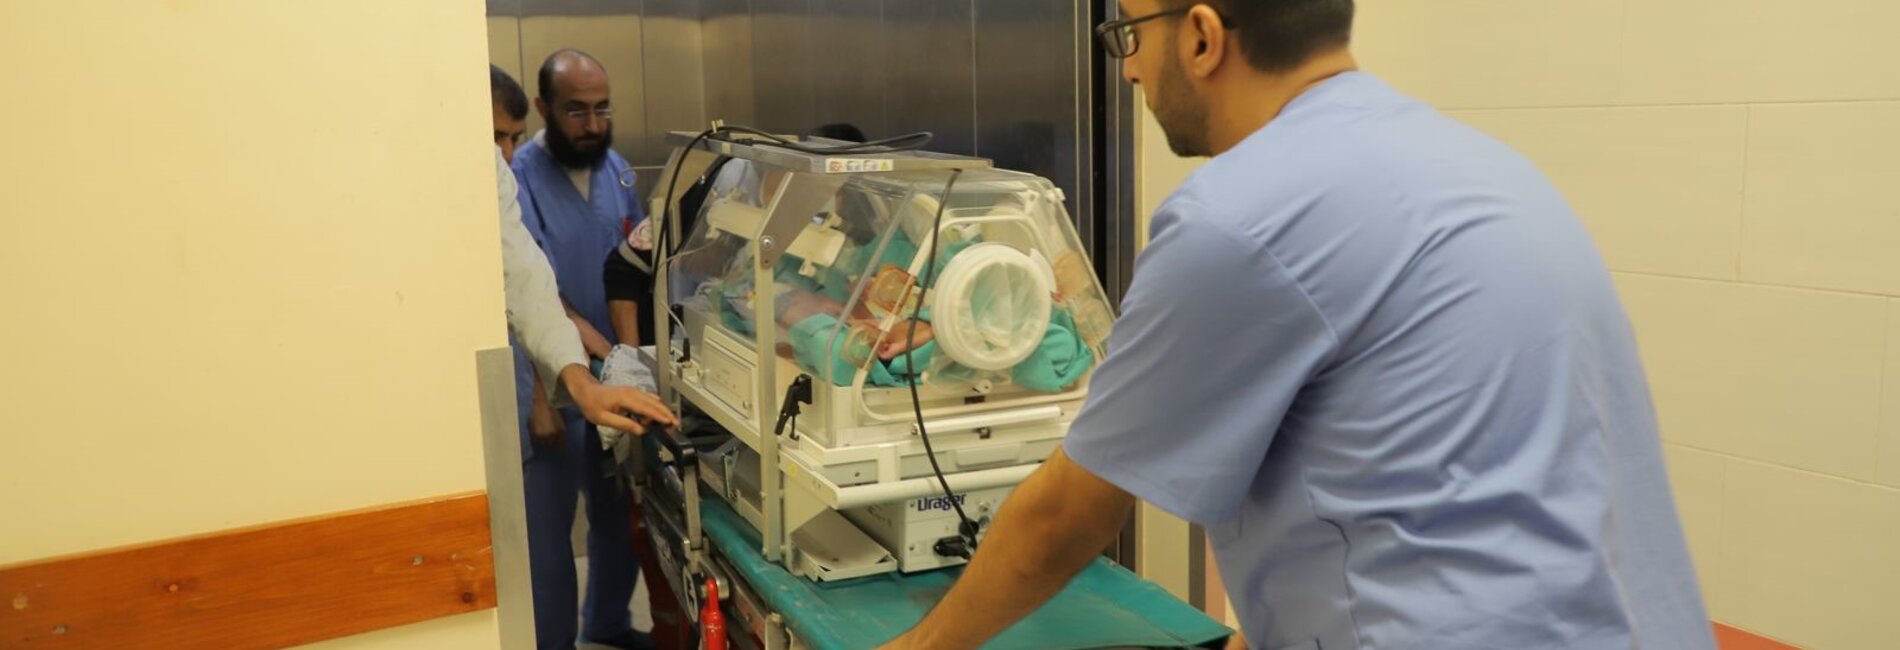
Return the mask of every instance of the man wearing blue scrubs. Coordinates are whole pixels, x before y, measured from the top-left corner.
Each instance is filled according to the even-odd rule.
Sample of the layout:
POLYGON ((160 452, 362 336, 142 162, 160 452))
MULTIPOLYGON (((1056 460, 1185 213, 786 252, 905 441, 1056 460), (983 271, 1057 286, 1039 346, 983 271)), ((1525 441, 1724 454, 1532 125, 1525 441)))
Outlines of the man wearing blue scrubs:
POLYGON ((633 387, 603 385, 591 374, 578 331, 563 309, 549 261, 521 219, 518 187, 508 163, 523 127, 529 101, 517 83, 500 68, 490 65, 497 172, 498 210, 502 243, 505 299, 511 346, 515 353, 518 412, 524 459, 532 456, 531 439, 565 435, 552 405, 558 400, 573 404, 590 423, 642 433, 646 423, 675 424, 675 418, 656 396, 633 387), (553 379, 545 384, 538 379, 542 375, 553 379))
MULTIPOLYGON (((567 49, 550 56, 539 70, 539 95, 534 106, 549 126, 515 153, 512 167, 521 189, 523 221, 541 245, 554 269, 559 292, 590 356, 605 357, 614 341, 602 280, 602 263, 623 238, 624 229, 645 218, 630 186, 633 176, 627 162, 611 150, 613 113, 606 70, 591 55, 567 49)), ((611 468, 611 455, 602 449, 597 429, 573 409, 562 409, 564 434, 551 443, 534 445, 523 466, 538 646, 544 649, 572 649, 578 639, 619 648, 651 647, 646 635, 634 631, 628 607, 640 569, 632 545, 630 496, 603 467, 611 468), (576 497, 584 493, 589 525, 587 598, 577 631, 575 563, 569 536, 574 521, 576 497)))
POLYGON ((1518 154, 1359 71, 1348 49, 1353 0, 1121 0, 1122 19, 1099 29, 1110 55, 1124 58, 1124 77, 1139 85, 1177 155, 1214 157, 1162 204, 1083 411, 1058 451, 1006 502, 965 575, 929 616, 893 648, 974 648, 1051 597, 1117 535, 1137 497, 1207 528, 1247 642, 1264 649, 1714 649, 1713 641, 1666 479, 1656 423, 1632 333, 1603 263, 1578 219, 1547 179, 1518 154))

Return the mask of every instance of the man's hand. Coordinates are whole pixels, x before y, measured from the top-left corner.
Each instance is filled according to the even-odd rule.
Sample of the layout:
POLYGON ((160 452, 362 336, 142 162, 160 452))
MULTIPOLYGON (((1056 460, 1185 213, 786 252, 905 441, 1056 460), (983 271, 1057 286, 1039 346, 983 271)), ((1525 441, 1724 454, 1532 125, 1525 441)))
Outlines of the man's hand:
POLYGON ((564 439, 565 429, 561 418, 546 398, 543 383, 538 373, 535 373, 533 380, 533 402, 528 418, 529 431, 533 442, 546 445, 558 445, 564 439))
POLYGON ((653 394, 633 387, 603 385, 580 365, 570 365, 562 370, 561 378, 584 417, 594 424, 637 434, 644 433, 645 427, 642 422, 670 426, 678 424, 678 418, 653 394))

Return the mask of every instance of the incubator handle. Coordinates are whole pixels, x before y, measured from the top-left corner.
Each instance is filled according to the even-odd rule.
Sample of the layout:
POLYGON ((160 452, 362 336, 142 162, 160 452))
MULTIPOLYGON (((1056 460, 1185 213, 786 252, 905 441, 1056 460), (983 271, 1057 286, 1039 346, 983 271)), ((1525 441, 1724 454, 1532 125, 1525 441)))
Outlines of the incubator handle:
POLYGON ((674 426, 661 429, 656 431, 648 430, 657 434, 656 438, 660 445, 673 456, 673 464, 682 472, 688 469, 697 467, 697 449, 691 440, 685 436, 679 427, 674 426))

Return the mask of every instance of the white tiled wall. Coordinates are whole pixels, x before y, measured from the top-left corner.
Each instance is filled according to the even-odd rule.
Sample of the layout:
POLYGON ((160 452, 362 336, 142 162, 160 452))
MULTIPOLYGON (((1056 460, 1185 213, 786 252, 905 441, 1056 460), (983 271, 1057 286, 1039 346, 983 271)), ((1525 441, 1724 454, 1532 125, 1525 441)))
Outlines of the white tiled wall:
MULTIPOLYGON (((1725 459, 1722 455, 1679 445, 1665 444, 1667 466, 1677 498, 1682 522, 1696 569, 1706 583, 1720 574, 1716 569, 1720 559, 1722 523, 1724 515, 1725 459)), ((1725 617, 1725 602, 1721 600, 1722 589, 1710 589, 1705 594, 1705 599, 1712 616, 1721 619, 1725 617)))
POLYGON ((1886 300, 1880 297, 1622 273, 1617 282, 1639 337, 1666 442, 1863 481, 1873 481, 1887 314, 1886 300))
POLYGON ((1366 69, 1517 147, 1549 173, 1578 209, 1612 267, 1638 333, 1657 398, 1678 503, 1712 614, 1720 621, 1810 649, 1891 649, 1900 631, 1900 379, 1900 36, 1900 2, 1887 0, 1362 0, 1355 47, 1366 69))
MULTIPOLYGON (((1900 236, 1900 102, 1856 102, 1850 103, 1751 106, 1747 188, 1744 212, 1742 278, 1748 281, 1900 296, 1900 260, 1895 259, 1900 236)), ((1889 74, 1900 79, 1900 64, 1889 74)))
POLYGON ((1900 301, 1889 301, 1886 351, 1883 377, 1881 405, 1881 423, 1877 442, 1876 481, 1885 486, 1900 488, 1900 342, 1900 317, 1900 301))
MULTIPOLYGON (((1900 23, 1900 4, 1885 0, 1630 0, 1621 41, 1620 104, 1854 101, 1900 97, 1900 76, 1892 63, 1900 58, 1900 39, 1893 38, 1893 26, 1900 23)), ((1376 11, 1389 0, 1369 0, 1362 3, 1376 11)), ((1527 4, 1548 4, 1556 0, 1527 0, 1527 4)))
POLYGON ((1724 475, 1728 516, 1722 520, 1720 559, 1725 614, 1751 628, 1813 648, 1893 648, 1895 634, 1894 607, 1900 600, 1900 555, 1893 540, 1900 534, 1900 492, 1774 465, 1731 458, 1724 475))
POLYGON ((1401 81, 1417 96, 1443 108, 1487 108, 1505 106, 1598 106, 1612 104, 1618 96, 1618 44, 1625 20, 1624 0, 1362 0, 1355 41, 1358 55, 1390 80, 1401 81))
POLYGON ((1612 267, 1631 271, 1724 280, 1736 279, 1741 230, 1744 175, 1743 157, 1749 110, 1742 106, 1693 106, 1592 109, 1522 109, 1450 111, 1455 117, 1506 140, 1538 163, 1555 179, 1598 239, 1619 243, 1602 251, 1612 267))

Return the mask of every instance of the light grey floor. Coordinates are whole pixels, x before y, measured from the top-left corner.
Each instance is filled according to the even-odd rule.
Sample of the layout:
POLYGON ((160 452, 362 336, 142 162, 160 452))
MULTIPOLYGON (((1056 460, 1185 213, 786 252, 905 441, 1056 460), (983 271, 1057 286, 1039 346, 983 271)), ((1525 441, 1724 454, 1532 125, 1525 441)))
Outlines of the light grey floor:
MULTIPOLYGON (((649 601, 649 596, 644 579, 636 587, 630 608, 635 629, 644 632, 651 632, 653 625, 649 601)), ((577 550, 576 568, 578 576, 582 576, 581 585, 583 600, 585 591, 585 579, 587 568, 587 558, 577 550)), ((577 650, 615 650, 607 646, 582 643, 577 650)))
MULTIPOLYGON (((576 575, 580 577, 578 582, 581 592, 580 597, 584 602, 588 561, 585 542, 587 526, 585 512, 578 514, 573 536, 576 561, 576 575)), ((630 606, 635 630, 650 632, 653 626, 647 584, 642 579, 637 586, 630 606)), ((607 646, 582 643, 577 650, 615 650, 607 646)))

